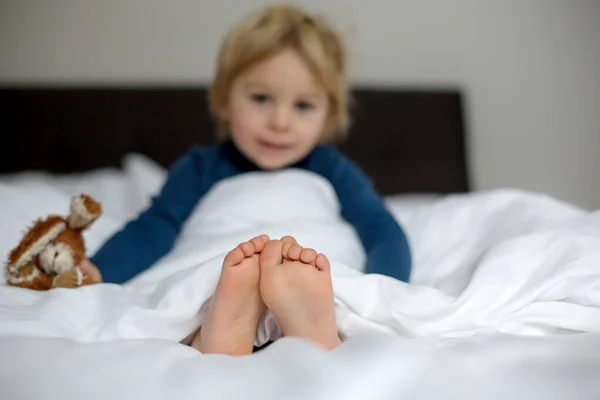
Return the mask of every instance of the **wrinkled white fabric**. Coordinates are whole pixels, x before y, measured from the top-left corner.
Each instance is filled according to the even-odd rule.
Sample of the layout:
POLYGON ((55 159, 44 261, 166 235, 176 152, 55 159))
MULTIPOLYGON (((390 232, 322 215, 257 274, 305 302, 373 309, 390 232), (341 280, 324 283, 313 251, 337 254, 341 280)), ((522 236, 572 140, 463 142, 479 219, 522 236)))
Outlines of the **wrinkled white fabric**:
MULTIPOLYGON (((511 381, 524 397, 572 389, 582 398, 592 389, 591 382, 581 387, 590 369, 598 367, 600 336, 600 213, 589 213, 540 195, 509 190, 452 196, 403 207, 401 201, 390 201, 390 207, 409 234, 415 261, 412 285, 375 275, 362 275, 365 256, 354 230, 339 217, 339 207, 330 184, 311 173, 293 171, 247 174, 220 183, 196 208, 172 251, 148 271, 124 286, 104 284, 77 289, 36 292, 0 285, 0 398, 19 398, 12 395, 44 393, 46 398, 73 398, 84 390, 92 398, 160 398, 167 395, 185 398, 216 393, 227 399, 239 392, 262 398, 391 398, 453 392, 467 397, 470 389, 491 398, 507 391, 491 391, 471 376, 479 370, 511 381), (297 340, 284 339, 252 357, 236 359, 202 355, 178 343, 194 331, 204 318, 203 306, 214 292, 224 254, 240 242, 264 231, 273 237, 294 234, 301 244, 327 254, 331 261, 339 330, 349 340, 337 350, 327 354, 297 340), (22 384, 26 376, 36 375, 36 388, 22 384), (544 375, 549 379, 548 388, 536 387, 544 375), (241 392, 227 384, 234 375, 241 392), (116 386, 99 384, 103 376, 116 386), (454 382, 470 381, 468 388, 454 382), (63 369, 53 368, 59 358, 63 369), (520 371, 527 365, 536 372, 520 371), (512 363, 502 354, 516 357, 512 363)), ((92 189, 94 178, 59 180, 45 175, 25 175, 0 180, 0 250, 4 255, 18 242, 22 230, 36 217, 67 210, 69 197, 81 190, 83 181, 92 189)), ((135 158, 124 172, 95 176, 111 191, 91 193, 105 203, 106 214, 85 234, 91 253, 130 216, 142 209, 159 185, 164 172, 135 158)), ((257 345, 281 336, 275 320, 267 314, 258 328, 257 345)))

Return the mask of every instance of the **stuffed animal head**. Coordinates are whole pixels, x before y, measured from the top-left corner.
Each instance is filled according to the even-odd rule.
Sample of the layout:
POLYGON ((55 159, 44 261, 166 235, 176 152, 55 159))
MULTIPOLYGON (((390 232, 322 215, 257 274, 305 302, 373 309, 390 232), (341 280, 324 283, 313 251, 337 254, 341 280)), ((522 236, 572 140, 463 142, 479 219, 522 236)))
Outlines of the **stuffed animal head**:
POLYGON ((55 287, 76 287, 85 284, 85 278, 77 266, 86 257, 85 243, 83 238, 82 231, 88 228, 102 213, 101 205, 89 196, 83 194, 72 198, 70 208, 70 214, 65 218, 55 215, 49 216, 45 219, 38 219, 32 227, 27 231, 19 244, 9 255, 5 270, 6 281, 10 285, 19 286, 33 289, 46 290, 55 287))
POLYGON ((81 262, 85 255, 85 248, 82 240, 78 240, 80 236, 66 235, 70 237, 65 238, 65 233, 73 232, 69 230, 65 230, 58 235, 56 239, 50 242, 39 255, 36 264, 43 269, 46 274, 51 275, 58 275, 70 270, 81 262))

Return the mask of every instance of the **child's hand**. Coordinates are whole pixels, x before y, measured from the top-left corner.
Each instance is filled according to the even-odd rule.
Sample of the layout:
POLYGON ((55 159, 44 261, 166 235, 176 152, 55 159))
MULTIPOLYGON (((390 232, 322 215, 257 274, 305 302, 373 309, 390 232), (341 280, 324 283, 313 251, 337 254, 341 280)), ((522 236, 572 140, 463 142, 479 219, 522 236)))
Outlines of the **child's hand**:
POLYGON ((100 270, 92 263, 89 260, 85 259, 80 263, 79 267, 83 273, 89 277, 94 284, 101 283, 103 282, 103 279, 100 270))

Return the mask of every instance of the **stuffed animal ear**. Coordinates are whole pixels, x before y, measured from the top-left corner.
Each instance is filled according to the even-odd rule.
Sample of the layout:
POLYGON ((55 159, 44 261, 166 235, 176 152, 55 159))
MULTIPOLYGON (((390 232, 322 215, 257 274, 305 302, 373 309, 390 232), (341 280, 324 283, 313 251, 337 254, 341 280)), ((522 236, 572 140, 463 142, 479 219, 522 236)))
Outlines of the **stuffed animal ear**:
POLYGON ((36 290, 49 290, 52 286, 53 279, 47 275, 32 263, 19 268, 15 273, 11 273, 8 269, 5 272, 6 281, 8 285, 13 286, 36 290))
POLYGON ((38 256, 50 242, 66 229, 66 224, 63 218, 59 216, 50 216, 44 220, 38 219, 33 226, 26 231, 18 246, 11 251, 8 257, 5 268, 5 276, 7 284, 31 289, 42 290, 48 290, 51 286, 51 278, 36 266, 36 260, 38 256))
POLYGON ((101 204, 96 201, 91 197, 82 193, 81 195, 72 197, 70 207, 70 214, 67 219, 70 229, 85 229, 95 221, 102 213, 102 209, 101 204))
POLYGON ((14 275, 22 267, 31 263, 35 256, 41 253, 44 248, 62 232, 66 229, 66 225, 64 219, 58 216, 50 216, 44 220, 38 219, 32 227, 27 230, 17 247, 10 252, 6 265, 7 272, 14 275))

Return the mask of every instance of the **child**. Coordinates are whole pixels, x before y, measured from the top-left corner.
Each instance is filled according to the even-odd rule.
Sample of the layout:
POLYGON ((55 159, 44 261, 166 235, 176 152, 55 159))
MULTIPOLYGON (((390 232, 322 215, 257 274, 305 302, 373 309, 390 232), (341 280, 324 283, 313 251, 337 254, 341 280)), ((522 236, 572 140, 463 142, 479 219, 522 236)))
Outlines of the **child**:
MULTIPOLYGON (((107 282, 121 283, 145 270, 170 251, 184 223, 197 203, 219 181, 248 171, 299 168, 320 174, 333 185, 341 206, 341 214, 356 229, 367 254, 367 273, 377 273, 408 281, 411 267, 411 257, 407 239, 401 228, 360 169, 336 150, 323 144, 344 136, 348 126, 348 94, 346 51, 340 37, 323 21, 294 6, 279 5, 267 7, 241 21, 225 38, 219 53, 216 75, 209 93, 210 111, 218 122, 222 142, 214 147, 194 147, 173 165, 163 187, 147 209, 106 242, 83 269, 94 271, 94 264, 99 268, 107 282)), ((203 332, 194 338, 193 345, 203 351, 231 354, 246 354, 250 351, 259 317, 266 305, 273 311, 285 334, 310 338, 327 348, 333 348, 340 341, 331 337, 333 298, 327 258, 309 249, 302 249, 291 237, 272 241, 267 237, 261 236, 239 246, 225 257, 223 270, 203 332), (294 281, 299 287, 295 302, 321 300, 325 312, 319 314, 318 303, 308 308, 317 320, 291 323, 282 322, 303 312, 291 306, 294 301, 277 302, 277 285, 294 281), (308 275, 280 276, 278 271, 288 271, 273 266, 293 262, 321 274, 313 279, 308 275), (233 324, 242 313, 248 317, 242 324, 233 324), (328 326, 326 334, 320 335, 319 326, 328 326)))

